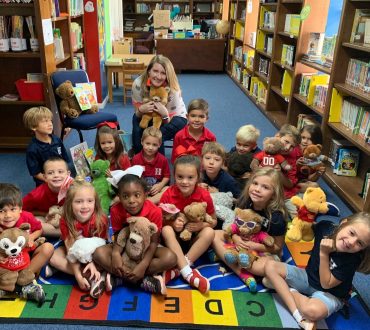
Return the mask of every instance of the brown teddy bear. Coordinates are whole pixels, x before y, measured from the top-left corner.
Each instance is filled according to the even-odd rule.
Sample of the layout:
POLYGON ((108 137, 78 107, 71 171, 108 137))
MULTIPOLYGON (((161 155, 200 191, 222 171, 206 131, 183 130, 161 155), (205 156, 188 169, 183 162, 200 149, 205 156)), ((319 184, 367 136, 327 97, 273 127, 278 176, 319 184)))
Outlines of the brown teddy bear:
POLYGON ((48 213, 45 218, 46 222, 52 225, 53 227, 58 228, 59 228, 60 222, 60 220, 63 214, 63 206, 62 206, 55 205, 50 207, 48 213))
POLYGON ((45 242, 45 238, 39 238, 33 243, 35 243, 32 247, 28 247, 29 237, 28 232, 30 228, 30 223, 24 223, 18 228, 14 227, 3 231, 0 234, 0 256, 7 261, 0 263, 0 289, 6 291, 14 291, 16 283, 17 285, 24 286, 31 283, 35 279, 35 274, 29 269, 30 261, 29 251, 32 251, 45 242))
MULTIPOLYGON (((150 101, 159 102, 165 105, 168 103, 168 96, 170 91, 170 87, 158 87, 150 86, 149 96, 149 100, 148 98, 144 98, 143 103, 146 103, 150 101)), ((150 121, 151 120, 153 119, 153 127, 159 129, 162 123, 162 117, 155 111, 152 112, 143 114, 142 118, 140 122, 139 126, 143 129, 147 128, 150 121)))
MULTIPOLYGON (((250 209, 245 209, 235 208, 235 219, 233 223, 225 228, 224 232, 225 240, 230 243, 232 243, 232 235, 237 234, 244 240, 263 244, 269 247, 273 246, 275 240, 265 232, 261 231, 261 229, 264 219, 262 216, 250 209)), ((228 264, 233 264, 238 263, 242 268, 249 269, 252 265, 254 261, 258 258, 258 254, 254 251, 242 249, 238 249, 232 244, 226 251, 224 255, 225 259, 228 264)))
MULTIPOLYGON (((186 220, 186 223, 192 222, 197 223, 202 222, 206 222, 212 224, 213 224, 215 220, 209 215, 206 213, 207 203, 205 202, 193 202, 189 205, 188 205, 184 208, 184 212, 186 220)), ((180 238, 185 241, 186 241, 190 240, 192 236, 192 232, 185 228, 180 234, 180 238)))
POLYGON ((277 168, 281 167, 283 170, 288 171, 292 168, 285 159, 280 153, 284 148, 284 146, 280 139, 276 137, 266 137, 263 142, 263 150, 254 155, 254 159, 252 161, 250 166, 253 171, 260 167, 268 167, 277 168))
POLYGON ((312 225, 318 213, 324 214, 328 212, 328 207, 326 201, 326 196, 324 192, 321 188, 317 187, 309 187, 304 194, 302 199, 296 195, 291 198, 292 203, 297 207, 298 211, 297 216, 293 218, 292 223, 286 235, 289 240, 298 242, 302 239, 305 241, 310 241, 314 238, 314 234, 312 229, 312 225))
POLYGON ((98 105, 91 105, 91 108, 88 110, 82 111, 74 93, 73 86, 71 81, 67 80, 56 88, 55 92, 62 100, 59 106, 62 113, 68 117, 73 118, 77 118, 81 113, 85 114, 89 113, 89 114, 98 112, 98 105))
POLYGON ((118 235, 115 243, 123 249, 122 257, 123 265, 124 265, 132 271, 136 266, 142 260, 144 255, 150 244, 151 240, 151 236, 157 232, 158 230, 157 226, 144 217, 131 217, 127 219, 129 226, 124 228, 120 231, 118 235))
POLYGON ((323 162, 328 160, 328 157, 324 155, 321 155, 322 149, 322 145, 318 144, 314 144, 307 146, 303 151, 303 157, 298 160, 297 161, 297 167, 298 171, 304 175, 308 175, 312 174, 317 171, 321 168, 325 166, 323 162))

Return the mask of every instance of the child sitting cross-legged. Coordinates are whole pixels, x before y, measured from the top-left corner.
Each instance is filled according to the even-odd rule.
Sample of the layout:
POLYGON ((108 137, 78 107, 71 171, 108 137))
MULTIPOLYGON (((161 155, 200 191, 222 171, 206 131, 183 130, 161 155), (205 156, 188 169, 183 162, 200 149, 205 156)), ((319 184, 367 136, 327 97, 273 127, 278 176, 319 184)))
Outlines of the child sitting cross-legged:
POLYGON ((150 126, 143 131, 141 143, 142 143, 143 149, 132 158, 132 165, 140 165, 144 167, 144 171, 142 176, 148 185, 149 191, 149 195, 148 199, 152 201, 154 204, 158 204, 163 192, 168 188, 167 185, 170 180, 170 171, 168 161, 166 157, 160 153, 158 151, 162 143, 162 134, 160 130, 152 126, 150 126))
MULTIPOLYGON (((40 221, 35 218, 31 213, 22 210, 22 204, 21 191, 15 185, 6 183, 0 183, 0 231, 12 228, 18 228, 23 224, 28 223, 30 226, 28 247, 33 249, 35 240, 42 235, 42 227, 40 221)), ((14 292, 24 298, 36 301, 40 304, 44 302, 45 298, 45 294, 41 285, 32 282, 24 286, 20 286, 14 282, 8 281, 6 285, 0 287, 0 297, 4 295, 8 292, 14 292)), ((31 258, 28 270, 34 273, 36 278, 41 269, 50 259, 54 251, 53 245, 49 243, 45 243, 30 252, 31 258)), ((0 263, 5 267, 11 270, 18 271, 20 264, 26 260, 17 260, 19 263, 14 265, 15 259, 10 263, 8 257, 0 256, 0 263)))

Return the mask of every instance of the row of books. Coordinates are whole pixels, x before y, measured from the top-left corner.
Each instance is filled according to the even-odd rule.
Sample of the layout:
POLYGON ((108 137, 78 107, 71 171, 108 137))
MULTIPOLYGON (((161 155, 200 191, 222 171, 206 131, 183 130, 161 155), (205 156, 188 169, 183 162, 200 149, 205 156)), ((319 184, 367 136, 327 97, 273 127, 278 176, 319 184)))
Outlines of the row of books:
POLYGON ((364 44, 370 46, 370 9, 356 9, 353 23, 352 28, 350 40, 351 43, 357 43, 364 44))
POLYGON ((298 36, 299 34, 301 18, 299 14, 287 14, 285 18, 284 32, 291 34, 295 36, 298 36))
POLYGON ((332 169, 334 174, 342 176, 357 176, 357 171, 360 159, 360 151, 352 145, 349 141, 340 139, 333 139, 331 143, 329 154, 330 161, 332 169))
POLYGON ((83 0, 69 0, 69 13, 71 17, 76 16, 83 15, 84 13, 84 5, 83 0))
POLYGON ((321 117, 321 116, 314 114, 299 114, 298 117, 297 122, 297 126, 298 130, 302 129, 304 126, 311 125, 320 125, 321 117))
POLYGON ((314 104, 315 94, 315 92, 317 96, 316 98, 316 102, 321 102, 320 97, 322 97, 322 94, 318 94, 323 87, 319 87, 321 88, 316 92, 316 87, 319 86, 327 86, 329 81, 330 76, 326 74, 301 73, 301 79, 299 89, 299 94, 304 97, 307 98, 307 103, 308 105, 312 105, 314 104))
POLYGON ((370 69, 369 71, 370 62, 351 58, 348 65, 345 83, 351 86, 358 88, 362 91, 366 93, 370 93, 370 69))
POLYGON ((235 61, 233 61, 232 64, 231 73, 233 78, 234 77, 239 83, 241 80, 242 69, 240 65, 240 64, 235 61))
POLYGON ((251 70, 253 70, 253 68, 255 52, 254 50, 249 50, 244 53, 243 54, 243 62, 245 67, 251 70))
POLYGON ((239 39, 243 40, 244 38, 244 25, 239 22, 236 22, 235 26, 234 24, 234 36, 239 39))
POLYGON ((281 63, 286 65, 293 66, 294 64, 294 58, 295 50, 295 46, 286 44, 283 44, 282 51, 281 59, 281 63))
POLYGON ((73 50, 73 51, 77 51, 77 50, 82 48, 83 46, 83 37, 82 30, 81 26, 77 23, 76 22, 72 22, 71 25, 70 38, 71 36, 71 46, 73 50))
POLYGON ((235 58, 241 62, 243 61, 243 47, 241 46, 239 46, 235 48, 234 54, 235 58))
POLYGON ((136 13, 151 13, 152 11, 151 5, 150 4, 142 3, 137 3, 136 6, 136 13))
POLYGON ((249 90, 250 88, 251 77, 252 77, 250 73, 246 70, 243 70, 242 75, 242 85, 243 85, 245 89, 249 90))
POLYGON ((236 18, 237 20, 237 4, 238 3, 234 2, 230 4, 230 18, 235 20, 236 18))
POLYGON ((73 69, 79 69, 86 70, 86 63, 85 58, 83 53, 76 53, 73 57, 73 69))
POLYGON ((177 7, 180 8, 180 13, 183 14, 189 14, 190 12, 190 6, 187 4, 182 7, 179 6, 179 4, 174 5, 170 4, 171 5, 164 4, 163 8, 164 10, 168 10, 172 11, 173 9, 177 7))
POLYGON ((266 7, 261 7, 260 14, 260 25, 258 26, 268 29, 272 29, 272 31, 275 27, 275 18, 276 14, 274 11, 270 11, 265 8, 266 7))
POLYGON ((263 48, 266 53, 270 54, 272 53, 273 39, 271 36, 266 35, 264 42, 264 48, 263 48))
POLYGON ((365 176, 365 177, 362 190, 360 194, 361 197, 365 200, 366 200, 369 188, 370 182, 370 170, 368 170, 365 176))
POLYGON ((270 75, 269 74, 270 60, 265 58, 260 58, 258 70, 259 72, 260 73, 266 76, 270 75))
POLYGON ((257 77, 253 77, 251 78, 250 87, 250 94, 255 97, 258 103, 266 104, 267 96, 267 88, 265 84, 262 80, 257 77))
POLYGON ((323 108, 325 107, 328 89, 328 85, 316 85, 314 92, 313 105, 314 106, 319 108, 323 108))

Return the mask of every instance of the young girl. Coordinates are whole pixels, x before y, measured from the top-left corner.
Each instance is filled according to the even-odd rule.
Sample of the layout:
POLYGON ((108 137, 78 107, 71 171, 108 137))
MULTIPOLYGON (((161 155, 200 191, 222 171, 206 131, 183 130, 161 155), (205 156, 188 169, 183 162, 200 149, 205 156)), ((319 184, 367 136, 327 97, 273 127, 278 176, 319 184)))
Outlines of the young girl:
POLYGON ((124 153, 124 149, 123 144, 119 136, 115 123, 105 123, 105 126, 100 126, 97 132, 95 143, 96 156, 95 159, 101 159, 110 161, 110 171, 117 170, 124 170, 130 167, 130 162, 128 156, 124 153))
MULTIPOLYGON (((253 250, 259 252, 268 252, 281 257, 287 224, 287 212, 285 208, 283 187, 280 178, 280 173, 272 168, 261 168, 253 172, 246 185, 238 201, 236 206, 242 209, 251 209, 269 220, 262 225, 262 230, 266 232, 274 238, 274 245, 269 248, 262 244, 242 240, 240 236, 235 234, 232 237, 234 243, 237 247, 253 250)), ((226 249, 224 238, 224 231, 217 230, 213 243, 213 247, 217 256, 226 263, 224 256, 226 249)), ((240 266, 234 264, 229 266, 253 292, 256 288, 256 282, 248 279, 251 275, 243 272, 240 266)), ((266 262, 270 257, 259 257, 252 265, 248 272, 255 275, 264 276, 264 267, 266 262)))
POLYGON ((266 264, 266 276, 283 300, 299 325, 304 329, 314 329, 316 321, 326 318, 343 307, 343 301, 349 297, 353 278, 356 271, 362 272, 366 274, 370 274, 370 213, 360 212, 342 220, 338 227, 329 221, 320 221, 314 226, 315 238, 314 246, 309 260, 306 269, 278 262, 270 261, 266 264))
POLYGON ((122 285, 124 281, 134 283, 138 283, 145 291, 162 294, 166 294, 166 289, 165 282, 162 276, 157 274, 161 274, 168 269, 172 268, 176 263, 176 256, 167 248, 158 246, 159 237, 162 226, 162 213, 161 209, 146 199, 148 190, 146 182, 137 175, 128 173, 134 168, 129 168, 118 182, 118 192, 119 202, 115 204, 111 207, 111 217, 112 229, 116 236, 123 227, 127 226, 127 219, 132 216, 146 218, 157 226, 158 232, 152 235, 149 247, 145 253, 143 258, 133 270, 128 269, 122 262, 122 247, 117 244, 106 245, 99 248, 94 253, 93 258, 98 264, 113 275, 107 274, 106 287, 107 291, 111 291, 115 286, 122 285))
POLYGON ((191 265, 208 249, 214 238, 214 230, 212 229, 217 223, 214 206, 209 192, 205 189, 198 186, 200 178, 200 161, 199 157, 188 155, 177 158, 174 164, 174 170, 175 184, 167 189, 162 196, 161 203, 169 203, 173 204, 182 212, 186 206, 194 202, 207 202, 207 214, 211 215, 214 220, 214 224, 204 223, 188 223, 185 227, 191 232, 195 234, 192 240, 189 248, 187 242, 179 241, 177 233, 184 229, 184 219, 179 217, 169 226, 165 226, 162 231, 162 235, 166 246, 170 248, 177 256, 177 269, 172 270, 166 274, 166 278, 172 279, 175 276, 179 275, 179 270, 184 279, 192 286, 196 288, 202 293, 208 292, 210 285, 208 279, 202 276, 198 270, 191 268, 191 265), (187 250, 184 253, 183 248, 187 250))
MULTIPOLYGON (((83 237, 100 237, 107 240, 108 230, 108 221, 101 208, 100 203, 94 188, 90 183, 83 181, 75 181, 68 190, 64 206, 64 212, 63 217, 60 222, 61 237, 65 244, 56 249, 50 261, 50 265, 54 268, 69 274, 74 275, 81 290, 86 291, 90 290, 90 294, 93 298, 97 298, 104 292, 104 279, 105 275, 100 273, 93 262, 87 264, 71 263, 66 258, 68 251, 77 239, 83 237)), ((49 268, 45 275, 52 276, 52 267, 49 268)))

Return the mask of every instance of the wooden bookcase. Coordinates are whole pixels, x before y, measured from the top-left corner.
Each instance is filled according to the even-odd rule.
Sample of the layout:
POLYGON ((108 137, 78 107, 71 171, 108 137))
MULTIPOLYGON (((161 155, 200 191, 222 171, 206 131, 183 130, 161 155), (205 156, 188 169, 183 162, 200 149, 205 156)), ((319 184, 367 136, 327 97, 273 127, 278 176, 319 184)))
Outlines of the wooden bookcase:
MULTIPOLYGON (((151 23, 148 19, 150 15, 151 15, 157 4, 161 5, 161 9, 172 9, 173 5, 179 5, 180 9, 180 15, 190 15, 194 20, 199 21, 206 19, 221 18, 222 12, 222 0, 125 0, 123 4, 123 13, 124 27, 126 19, 135 19, 134 27, 139 27, 151 23)), ((127 37, 131 37, 135 38, 140 37, 140 31, 124 31, 124 35, 127 37)))
MULTIPOLYGON (((0 3, 0 16, 16 15, 25 16, 33 16, 36 33, 39 43, 39 52, 33 52, 29 50, 21 52, 0 52, 0 66, 2 70, 0 77, 0 95, 11 93, 17 93, 15 82, 19 79, 26 78, 27 73, 42 73, 44 85, 44 101, 0 101, 0 111, 2 119, 0 123, 0 149, 6 149, 11 148, 24 149, 28 144, 32 134, 25 129, 22 120, 23 114, 29 107, 43 105, 52 108, 52 101, 51 88, 48 74, 55 70, 54 52, 54 48, 53 44, 45 45, 43 40, 42 19, 50 19, 51 8, 49 0, 34 0, 34 2, 28 4, 8 3, 0 3)), ((54 111, 54 124, 57 130, 60 129, 58 112, 54 111)))

